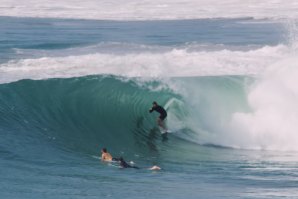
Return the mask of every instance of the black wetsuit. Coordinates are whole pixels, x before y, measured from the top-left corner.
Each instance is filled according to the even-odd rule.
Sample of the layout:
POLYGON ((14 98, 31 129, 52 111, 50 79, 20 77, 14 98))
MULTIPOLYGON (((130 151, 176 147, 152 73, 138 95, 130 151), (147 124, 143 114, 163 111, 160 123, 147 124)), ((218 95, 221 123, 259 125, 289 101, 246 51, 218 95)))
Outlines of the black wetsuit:
POLYGON ((123 158, 119 158, 118 161, 119 159, 120 165, 122 168, 130 168, 141 169, 138 167, 129 165, 129 164, 125 162, 123 158))
POLYGON ((166 110, 162 107, 158 105, 156 106, 151 108, 149 111, 151 114, 153 111, 157 111, 159 114, 160 112, 160 114, 159 118, 163 121, 167 116, 167 114, 166 110))

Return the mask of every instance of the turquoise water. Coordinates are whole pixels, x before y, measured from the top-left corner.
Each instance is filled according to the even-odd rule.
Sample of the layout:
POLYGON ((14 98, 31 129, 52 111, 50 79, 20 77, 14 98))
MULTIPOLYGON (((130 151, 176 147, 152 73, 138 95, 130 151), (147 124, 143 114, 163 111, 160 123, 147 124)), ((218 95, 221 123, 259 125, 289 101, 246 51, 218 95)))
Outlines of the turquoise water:
MULTIPOLYGON (((249 58, 252 51, 259 49, 274 48, 279 45, 287 45, 286 31, 282 23, 249 19, 222 19, 124 22, 108 21, 19 18, 0 17, 0 114, 0 167, 1 171, 0 198, 207 198, 296 198, 298 194, 298 162, 296 151, 277 148, 279 135, 273 134, 260 140, 254 139, 244 125, 242 129, 235 128, 238 120, 237 113, 249 114, 254 112, 249 92, 258 81, 257 75, 250 75, 250 71, 235 75, 230 65, 235 57, 229 57, 231 52, 243 52, 249 58), (177 53, 178 59, 171 62, 166 61, 156 66, 155 55, 167 56, 166 52, 175 52, 187 48, 185 55, 189 53, 203 53, 210 65, 211 75, 171 76, 172 72, 179 74, 183 72, 173 66, 177 62, 183 62, 185 57, 177 53), (168 112, 167 124, 173 132, 164 140, 155 124, 156 115, 147 113, 153 100, 165 106, 168 112), (143 169, 120 169, 115 165, 101 162, 99 159, 101 147, 106 147, 115 156, 122 156, 128 161, 132 161, 143 169), (219 75, 211 69, 215 52, 223 52, 222 67, 231 70, 231 74, 219 75), (149 65, 148 75, 125 75, 130 71, 135 70, 134 61, 139 62, 140 58, 145 68, 149 65), (105 67, 112 68, 109 58, 120 59, 118 73, 105 71, 105 67), (163 72, 170 75, 153 77, 149 74, 162 68, 167 67, 163 72), (160 165, 162 171, 150 171, 145 169, 154 165, 160 165), (84 61, 100 69, 87 68, 89 73, 82 72, 86 66, 84 61), (81 56, 87 56, 81 64, 81 56), (103 60, 105 55, 109 55, 108 60, 103 60), (267 138, 269 142, 262 142, 267 138)), ((193 65, 194 70, 201 65, 193 65)), ((260 59, 256 64, 262 64, 260 59)))

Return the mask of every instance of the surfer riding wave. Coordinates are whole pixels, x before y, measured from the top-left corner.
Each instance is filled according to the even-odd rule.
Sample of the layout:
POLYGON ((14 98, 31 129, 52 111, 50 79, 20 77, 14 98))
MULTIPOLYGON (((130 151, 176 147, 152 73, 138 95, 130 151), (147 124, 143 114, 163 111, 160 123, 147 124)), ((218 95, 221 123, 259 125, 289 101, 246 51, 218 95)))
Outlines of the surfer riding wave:
POLYGON ((167 114, 166 110, 155 101, 154 100, 152 108, 148 111, 151 113, 154 111, 158 112, 159 114, 160 112, 160 116, 157 119, 157 123, 160 128, 165 132, 163 133, 167 133, 168 130, 167 129, 165 125, 164 120, 166 119, 167 115, 167 114))

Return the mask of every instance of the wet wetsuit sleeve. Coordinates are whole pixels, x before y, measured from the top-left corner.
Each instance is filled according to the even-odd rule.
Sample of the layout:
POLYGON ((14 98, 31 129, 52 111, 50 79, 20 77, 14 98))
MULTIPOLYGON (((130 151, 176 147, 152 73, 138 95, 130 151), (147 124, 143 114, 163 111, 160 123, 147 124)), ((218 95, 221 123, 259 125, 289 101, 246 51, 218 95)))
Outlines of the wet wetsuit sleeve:
POLYGON ((148 111, 151 113, 156 109, 153 107, 148 111))

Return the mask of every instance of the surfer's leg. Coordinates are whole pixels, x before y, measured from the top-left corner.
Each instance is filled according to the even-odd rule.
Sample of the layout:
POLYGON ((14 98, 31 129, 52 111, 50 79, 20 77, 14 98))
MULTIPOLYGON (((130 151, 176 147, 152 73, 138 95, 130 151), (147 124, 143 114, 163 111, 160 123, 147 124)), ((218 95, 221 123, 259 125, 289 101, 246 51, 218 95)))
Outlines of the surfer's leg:
POLYGON ((157 122, 160 127, 164 130, 167 131, 167 129, 165 125, 164 118, 162 118, 158 117, 157 122))
POLYGON ((114 158, 113 156, 112 161, 120 161, 120 158, 114 158))
POLYGON ((168 133, 163 133, 161 134, 162 138, 162 142, 166 142, 168 139, 168 135, 167 137, 168 133))
POLYGON ((158 116, 157 121, 158 126, 162 128, 163 129, 164 129, 163 126, 162 121, 158 116))

